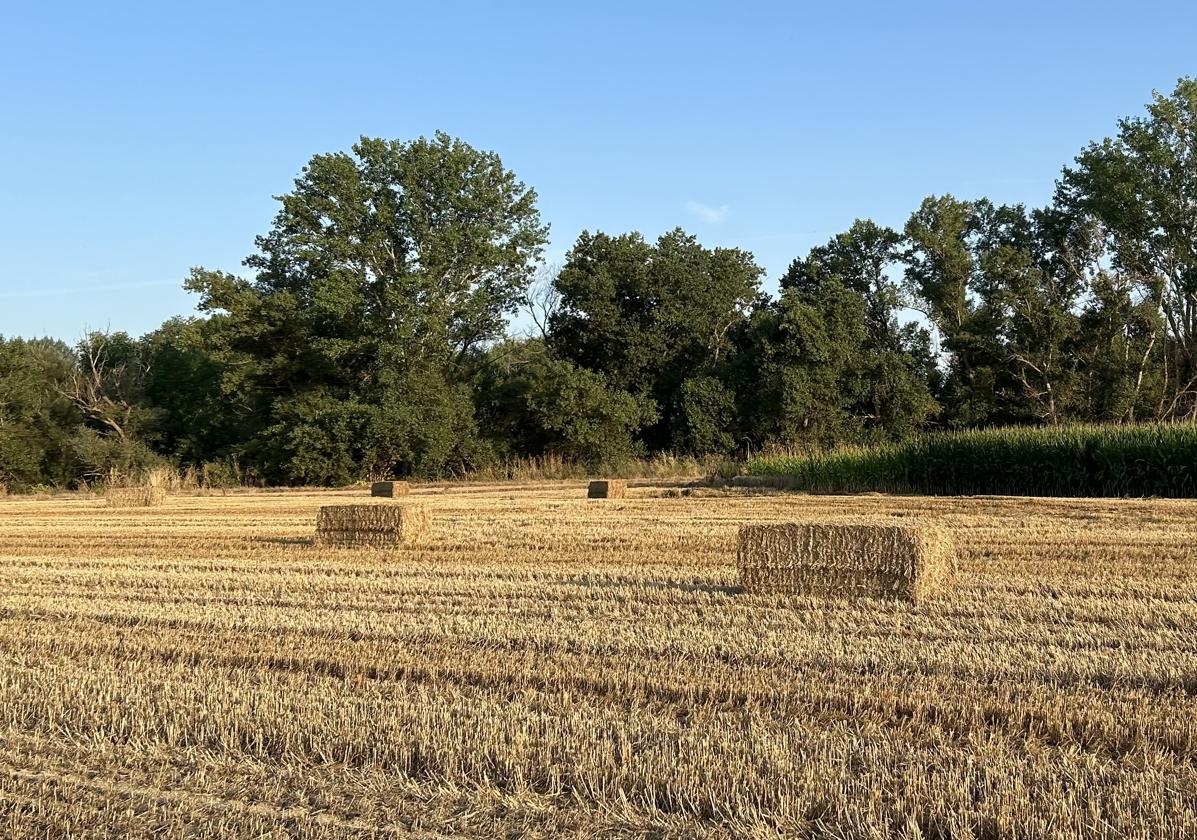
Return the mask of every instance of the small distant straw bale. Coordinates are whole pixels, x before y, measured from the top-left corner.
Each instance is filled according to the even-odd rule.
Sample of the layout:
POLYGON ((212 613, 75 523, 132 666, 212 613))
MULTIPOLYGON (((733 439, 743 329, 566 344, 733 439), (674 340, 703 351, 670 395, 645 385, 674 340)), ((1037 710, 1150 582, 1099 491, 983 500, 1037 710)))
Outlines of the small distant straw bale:
POLYGON ((427 510, 424 506, 416 504, 392 505, 386 504, 321 506, 318 516, 315 538, 316 545, 342 547, 385 548, 421 540, 427 533, 430 525, 427 510))
POLYGON ((157 506, 163 504, 167 495, 165 488, 158 486, 119 488, 118 487, 108 488, 105 494, 106 501, 108 507, 124 508, 157 506))
POLYGON ((410 491, 410 487, 408 483, 404 481, 378 481, 371 484, 371 496, 389 498, 408 495, 410 491))
POLYGON ((589 498, 621 498, 625 497, 627 488, 626 481, 622 480, 597 480, 589 482, 587 496, 589 498))
POLYGON ((950 535, 939 527, 913 524, 892 525, 869 522, 848 523, 794 523, 742 526, 738 535, 738 562, 742 584, 748 592, 841 597, 868 597, 920 601, 941 592, 952 580, 956 549, 950 535))

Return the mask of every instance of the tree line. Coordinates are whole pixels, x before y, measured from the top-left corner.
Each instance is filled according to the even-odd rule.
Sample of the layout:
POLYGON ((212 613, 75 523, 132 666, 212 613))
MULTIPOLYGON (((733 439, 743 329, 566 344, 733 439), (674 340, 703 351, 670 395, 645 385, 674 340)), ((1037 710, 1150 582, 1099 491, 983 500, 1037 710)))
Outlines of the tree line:
POLYGON ((706 246, 678 227, 651 242, 638 233, 583 232, 555 271, 541 265, 548 232, 537 211, 537 195, 495 155, 443 134, 408 142, 364 138, 348 152, 315 155, 303 170, 239 276, 196 267, 184 285, 199 296, 199 317, 173 318, 145 337, 93 332, 74 347, 49 339, 0 338, 0 481, 15 486, 79 484, 164 463, 201 467, 212 477, 276 484, 340 484, 367 477, 452 475, 504 461, 550 453, 593 466, 661 452, 715 455, 779 446, 813 449, 901 440, 929 429, 1197 419, 1197 81, 1187 78, 1063 168, 1050 206, 1039 208, 930 195, 898 231, 863 219, 791 263, 773 297, 762 292, 763 271, 745 249, 706 246))

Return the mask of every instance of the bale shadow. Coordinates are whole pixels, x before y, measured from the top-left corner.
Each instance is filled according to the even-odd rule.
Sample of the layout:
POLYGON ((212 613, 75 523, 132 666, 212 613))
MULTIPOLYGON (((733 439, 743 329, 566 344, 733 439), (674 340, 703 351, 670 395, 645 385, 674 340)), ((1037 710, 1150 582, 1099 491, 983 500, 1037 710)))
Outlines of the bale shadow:
POLYGON ((674 590, 687 593, 694 593, 698 592, 731 596, 744 594, 746 590, 742 585, 732 585, 710 584, 655 580, 633 581, 607 581, 589 580, 574 576, 568 576, 560 580, 560 585, 574 585, 586 588, 641 589, 674 590))
POLYGON ((313 537, 250 537, 251 542, 277 545, 288 546, 298 546, 309 547, 315 545, 313 537))

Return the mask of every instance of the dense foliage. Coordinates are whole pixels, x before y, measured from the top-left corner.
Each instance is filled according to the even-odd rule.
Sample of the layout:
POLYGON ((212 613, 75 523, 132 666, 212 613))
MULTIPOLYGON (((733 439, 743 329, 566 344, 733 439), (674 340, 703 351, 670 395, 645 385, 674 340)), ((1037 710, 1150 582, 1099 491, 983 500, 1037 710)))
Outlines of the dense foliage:
MULTIPOLYGON (((173 319, 140 340, 120 333, 88 335, 75 349, 50 340, 0 339, 0 483, 67 486, 169 462, 238 482, 327 484, 388 475, 452 475, 547 455, 594 466, 652 454, 722 455, 781 445, 815 453, 864 444, 936 459, 957 441, 1046 441, 1054 438, 924 436, 925 431, 1197 420, 1197 81, 1183 78, 1171 95, 1156 95, 1145 116, 1120 121, 1116 135, 1086 147, 1061 176, 1052 205, 1036 209, 943 195, 926 197, 899 232, 865 219, 793 261, 772 297, 761 292, 762 270, 746 250, 706 246, 679 228, 651 242, 638 233, 582 232, 560 268, 535 280, 547 235, 532 191, 493 154, 442 134, 409 142, 363 138, 350 152, 315 155, 299 176, 240 277, 197 267, 185 284, 200 297, 201 318, 173 319)), ((1056 478, 1068 487, 1113 486, 1123 478, 1071 479, 1067 470, 1056 478)), ((1043 454, 1020 442, 1011 467, 1043 454)), ((972 485, 952 474, 936 486, 964 490, 972 485)))

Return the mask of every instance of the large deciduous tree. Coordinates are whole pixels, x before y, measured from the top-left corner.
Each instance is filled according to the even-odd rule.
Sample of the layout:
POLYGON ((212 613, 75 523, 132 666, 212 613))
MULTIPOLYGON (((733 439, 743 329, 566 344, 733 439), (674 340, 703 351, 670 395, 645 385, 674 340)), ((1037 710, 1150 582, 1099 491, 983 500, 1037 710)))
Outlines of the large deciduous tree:
POLYGON ((677 228, 650 245, 637 232, 620 236, 582 233, 555 282, 561 301, 549 324, 548 343, 553 353, 581 368, 601 374, 609 386, 655 403, 658 421, 642 430, 642 440, 651 450, 674 448, 700 452, 726 448, 732 439, 728 434, 712 434, 712 424, 727 424, 729 397, 714 382, 732 344, 732 332, 742 323, 759 292, 760 269, 748 252, 729 248, 705 249, 694 237, 677 228))
MULTIPOLYGON (((1197 417, 1197 79, 1181 78, 1171 95, 1155 94, 1146 116, 1121 120, 1117 136, 1089 145, 1063 173, 1056 192, 1059 205, 1099 221, 1115 267, 1135 299, 1150 301, 1158 310, 1167 330, 1167 349, 1159 357, 1167 396, 1158 411, 1162 417, 1197 417)), ((1165 344, 1162 335, 1156 346, 1165 344)))
POLYGON ((76 371, 74 354, 66 344, 49 339, 6 339, 0 336, 0 482, 14 488, 44 483, 63 485, 70 483, 77 473, 69 442, 81 419, 75 405, 63 392, 70 384, 76 371))
POLYGON ((475 444, 471 397, 464 369, 477 349, 500 335, 523 296, 546 238, 533 191, 502 165, 500 157, 439 133, 434 138, 403 142, 364 138, 349 152, 314 156, 281 203, 271 231, 257 239, 258 252, 245 261, 257 273, 250 280, 197 268, 187 286, 201 295, 200 309, 217 314, 219 327, 211 337, 211 349, 226 371, 225 390, 242 394, 243 410, 255 420, 242 453, 275 481, 340 482, 367 475, 441 471, 470 462, 475 444))
POLYGON ((970 202, 946 196, 927 198, 906 224, 905 288, 913 305, 921 309, 940 333, 948 371, 939 397, 948 408, 945 419, 951 424, 964 425, 1021 422, 1060 422, 1074 415, 1078 401, 1079 370, 1077 354, 1080 324, 1077 308, 1097 270, 1091 233, 1071 215, 1055 209, 1028 211, 1021 205, 995 205, 986 199, 970 202))
POLYGON ((975 239, 979 224, 978 217, 988 206, 987 202, 979 209, 975 203, 956 199, 950 195, 927 197, 905 225, 904 287, 912 304, 921 309, 940 334, 943 349, 947 352, 949 369, 939 397, 950 408, 945 417, 948 422, 968 425, 989 421, 996 412, 996 392, 1000 386, 995 381, 1001 351, 995 346, 996 325, 985 300, 978 295, 979 273, 975 239))
POLYGON ((913 323, 899 323, 900 291, 888 272, 898 255, 899 235, 870 221, 857 221, 851 228, 793 262, 780 280, 781 299, 758 308, 739 361, 742 411, 757 443, 775 442, 826 447, 840 442, 900 438, 918 429, 937 408, 927 385, 932 369, 927 332, 913 323))
POLYGON ((173 318, 140 340, 147 363, 144 386, 145 400, 155 412, 155 437, 161 451, 181 462, 196 465, 231 457, 244 433, 243 428, 249 420, 244 393, 225 393, 223 386, 227 370, 210 349, 213 339, 223 327, 223 319, 173 318))

